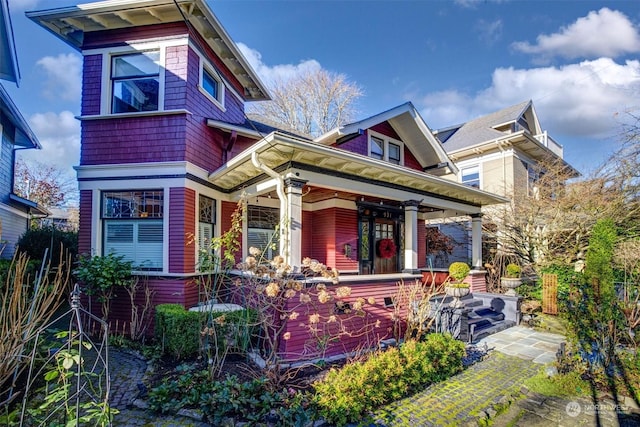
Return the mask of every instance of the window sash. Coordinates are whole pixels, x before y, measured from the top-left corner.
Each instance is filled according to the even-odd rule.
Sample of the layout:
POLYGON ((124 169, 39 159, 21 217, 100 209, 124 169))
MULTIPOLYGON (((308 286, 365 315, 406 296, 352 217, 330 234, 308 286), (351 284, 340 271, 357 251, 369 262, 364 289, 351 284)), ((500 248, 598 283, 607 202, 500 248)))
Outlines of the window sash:
POLYGON ((203 68, 202 85, 203 89, 216 100, 220 99, 218 96, 219 92, 219 86, 220 82, 207 70, 203 68))
POLYGON ((474 166, 472 167, 464 168, 461 172, 461 181, 462 183, 476 188, 480 188, 480 175, 479 166, 474 166))
POLYGON ((134 219, 126 220, 104 219, 104 254, 113 253, 123 256, 125 260, 131 261, 136 268, 147 270, 162 270, 163 262, 163 224, 162 220, 138 220, 134 219))
POLYGON ((111 73, 112 89, 111 112, 116 113, 152 111, 157 111, 159 107, 160 81, 160 67, 159 62, 160 54, 159 50, 121 55, 112 57, 111 73))
POLYGON ((371 138, 371 157, 382 160, 384 159, 384 140, 381 139, 373 136, 371 138))

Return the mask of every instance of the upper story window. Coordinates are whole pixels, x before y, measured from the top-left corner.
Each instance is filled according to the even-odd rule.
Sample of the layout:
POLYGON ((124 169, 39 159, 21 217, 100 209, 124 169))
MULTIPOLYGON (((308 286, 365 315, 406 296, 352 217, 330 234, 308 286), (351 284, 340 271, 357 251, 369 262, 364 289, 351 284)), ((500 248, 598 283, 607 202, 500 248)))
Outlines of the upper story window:
POLYGON ((134 112, 155 111, 159 110, 160 68, 160 50, 155 50, 112 56, 111 61, 111 91, 112 95, 111 108, 111 113, 127 113, 134 112))
POLYGON ((163 260, 163 243, 164 239, 163 226, 164 194, 162 190, 156 190, 128 191, 110 191, 102 193, 103 246, 105 255, 112 252, 123 256, 127 260, 133 262, 137 269, 152 270, 162 270, 163 260))
POLYGON ((399 141, 379 133, 373 131, 369 131, 369 156, 377 159, 386 161, 394 164, 403 165, 403 143, 399 141))
POLYGON ((224 110, 224 85, 222 79, 212 66, 210 66, 201 56, 200 63, 200 77, 199 88, 202 93, 221 109, 224 110))
POLYGON ((473 166, 461 169, 461 181, 462 183, 476 188, 480 188, 480 173, 479 166, 475 165, 477 166, 473 166))

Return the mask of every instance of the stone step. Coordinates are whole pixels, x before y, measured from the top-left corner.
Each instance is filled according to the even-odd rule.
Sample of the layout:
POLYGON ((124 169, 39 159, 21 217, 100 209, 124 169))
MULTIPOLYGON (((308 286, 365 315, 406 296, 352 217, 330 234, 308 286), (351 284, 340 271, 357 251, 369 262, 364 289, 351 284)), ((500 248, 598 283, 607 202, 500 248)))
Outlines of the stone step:
POLYGON ((473 309, 469 314, 469 320, 480 318, 491 319, 489 320, 497 321, 504 320, 505 316, 503 313, 497 312, 489 307, 485 306, 481 306, 481 307, 473 309))
POLYGON ((506 320, 494 321, 496 322, 483 323, 479 329, 475 324, 473 328, 470 325, 470 334, 469 341, 473 343, 489 335, 502 331, 516 325, 514 321, 506 320))

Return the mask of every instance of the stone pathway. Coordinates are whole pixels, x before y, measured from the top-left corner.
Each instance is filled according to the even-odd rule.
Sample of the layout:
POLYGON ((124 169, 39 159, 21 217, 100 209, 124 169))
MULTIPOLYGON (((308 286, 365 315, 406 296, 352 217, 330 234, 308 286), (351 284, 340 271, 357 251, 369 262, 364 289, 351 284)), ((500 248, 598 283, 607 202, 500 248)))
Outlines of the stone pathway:
POLYGON ((619 404, 607 399, 600 399, 594 404, 593 400, 582 398, 573 398, 565 399, 553 397, 548 397, 533 393, 528 393, 526 398, 511 406, 507 412, 497 417, 492 424, 495 427, 547 427, 551 426, 566 427, 591 426, 608 427, 630 427, 640 425, 640 412, 634 402, 627 398, 619 404))
POLYGON ((113 417, 113 427, 133 427, 137 426, 152 427, 206 427, 210 425, 190 418, 177 415, 173 416, 160 415, 141 409, 137 409, 134 404, 140 393, 137 384, 141 384, 147 369, 147 362, 133 353, 111 348, 109 353, 111 386, 110 402, 112 407, 118 412, 113 417))
POLYGON ((556 361, 556 355, 561 343, 567 341, 563 335, 541 332, 522 326, 515 326, 486 337, 478 341, 477 345, 487 345, 488 348, 492 348, 502 353, 530 360, 535 363, 544 364, 556 361))
POLYGON ((424 392, 388 405, 375 413, 380 425, 387 426, 441 426, 478 425, 478 420, 490 418, 497 414, 496 406, 509 404, 519 393, 523 381, 537 374, 542 367, 520 358, 507 356, 498 352, 492 352, 485 360, 470 367, 460 374, 445 381, 428 387, 424 392))

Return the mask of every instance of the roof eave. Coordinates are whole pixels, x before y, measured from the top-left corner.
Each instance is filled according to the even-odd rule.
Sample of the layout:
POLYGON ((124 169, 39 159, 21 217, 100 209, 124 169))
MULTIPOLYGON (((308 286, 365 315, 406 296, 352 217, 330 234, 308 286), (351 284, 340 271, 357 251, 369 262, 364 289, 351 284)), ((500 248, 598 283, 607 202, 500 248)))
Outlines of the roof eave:
MULTIPOLYGON (((269 91, 237 47, 204 0, 110 0, 101 2, 82 4, 75 6, 26 12, 26 16, 80 52, 84 38, 84 29, 74 22, 73 18, 77 18, 104 13, 121 13, 133 9, 151 9, 175 4, 193 7, 186 10, 180 9, 181 15, 187 18, 189 23, 198 29, 204 39, 215 53, 219 47, 215 43, 222 43, 233 56, 222 61, 231 69, 231 61, 242 70, 234 73, 245 89, 246 93, 242 95, 245 100, 256 101, 270 100, 269 91), (215 40, 206 36, 199 28, 203 27, 212 30, 212 34, 216 34, 215 40), (191 13, 197 9, 201 14, 191 13)), ((164 21, 157 16, 159 23, 178 22, 174 19, 168 18, 164 21)), ((128 27, 134 27, 139 25, 132 22, 128 27)), ((104 25, 104 30, 110 29, 104 25)))
POLYGON ((471 199, 481 200, 477 204, 481 206, 495 204, 507 203, 509 199, 452 181, 429 174, 367 157, 347 151, 339 150, 329 146, 296 139, 279 133, 273 132, 236 156, 224 165, 209 175, 209 180, 214 181, 240 165, 251 161, 252 153, 256 152, 259 156, 271 150, 277 151, 284 147, 293 150, 298 149, 317 152, 326 157, 333 157, 339 159, 373 166, 377 168, 382 167, 397 174, 401 174, 422 180, 429 181, 435 185, 457 190, 470 196, 467 200, 459 199, 467 204, 474 204, 471 199))

